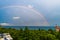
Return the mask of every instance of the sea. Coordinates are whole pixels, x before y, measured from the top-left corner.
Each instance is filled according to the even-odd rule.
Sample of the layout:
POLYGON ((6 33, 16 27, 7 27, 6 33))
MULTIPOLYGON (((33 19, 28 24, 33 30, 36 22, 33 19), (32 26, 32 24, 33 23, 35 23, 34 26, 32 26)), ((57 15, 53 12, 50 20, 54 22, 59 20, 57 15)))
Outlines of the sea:
MULTIPOLYGON (((55 30, 55 26, 28 26, 27 25, 28 29, 32 30, 36 30, 41 29, 46 30, 50 29, 55 30)), ((26 26, 3 26, 3 28, 9 28, 20 29, 20 28, 25 29, 26 26)))

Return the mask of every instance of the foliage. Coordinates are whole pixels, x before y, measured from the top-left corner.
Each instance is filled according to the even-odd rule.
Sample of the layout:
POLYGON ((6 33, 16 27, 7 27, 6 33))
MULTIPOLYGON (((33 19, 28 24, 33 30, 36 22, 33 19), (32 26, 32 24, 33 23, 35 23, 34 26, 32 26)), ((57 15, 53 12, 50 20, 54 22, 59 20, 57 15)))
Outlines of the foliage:
POLYGON ((0 27, 0 33, 10 33, 13 39, 14 40, 60 40, 60 32, 57 32, 51 29, 47 30, 40 30, 42 29, 34 30, 29 30, 29 29, 26 25, 25 29, 21 28, 17 30, 17 29, 10 28, 6 28, 0 27))

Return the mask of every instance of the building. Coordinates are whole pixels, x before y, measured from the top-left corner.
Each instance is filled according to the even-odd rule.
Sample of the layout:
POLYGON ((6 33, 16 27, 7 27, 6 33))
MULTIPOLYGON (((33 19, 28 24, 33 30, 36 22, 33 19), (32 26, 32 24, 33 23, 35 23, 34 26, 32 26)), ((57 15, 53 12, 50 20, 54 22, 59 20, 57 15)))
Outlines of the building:
POLYGON ((60 27, 57 25, 54 27, 56 28, 56 32, 59 32, 60 31, 60 27))
POLYGON ((9 33, 2 33, 4 34, 0 34, 0 40, 13 40, 13 39, 10 35, 9 33))
POLYGON ((4 40, 4 38, 0 38, 0 40, 4 40))

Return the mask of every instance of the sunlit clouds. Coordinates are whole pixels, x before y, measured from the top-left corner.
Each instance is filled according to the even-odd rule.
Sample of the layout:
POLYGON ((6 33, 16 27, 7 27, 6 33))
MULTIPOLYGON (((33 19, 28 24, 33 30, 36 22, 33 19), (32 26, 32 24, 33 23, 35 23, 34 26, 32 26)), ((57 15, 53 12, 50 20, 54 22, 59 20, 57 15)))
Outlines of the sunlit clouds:
POLYGON ((32 9, 34 7, 31 5, 27 5, 29 6, 27 7, 32 9))
POLYGON ((21 18, 17 16, 16 16, 12 18, 15 20, 17 20, 21 18))
POLYGON ((0 25, 5 26, 10 26, 12 24, 6 23, 0 23, 0 25))

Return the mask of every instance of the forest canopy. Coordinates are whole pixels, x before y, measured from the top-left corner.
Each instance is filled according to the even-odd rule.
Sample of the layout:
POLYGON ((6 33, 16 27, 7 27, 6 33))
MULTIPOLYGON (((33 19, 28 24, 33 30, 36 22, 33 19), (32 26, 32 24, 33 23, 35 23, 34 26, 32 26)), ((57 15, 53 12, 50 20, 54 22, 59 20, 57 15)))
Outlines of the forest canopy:
POLYGON ((56 32, 56 31, 51 29, 45 30, 40 29, 40 28, 37 30, 30 30, 27 26, 23 29, 24 28, 20 28, 18 31, 18 29, 10 28, 4 28, 0 26, 0 33, 10 33, 11 37, 12 35, 13 40, 60 40, 60 32, 56 32))

